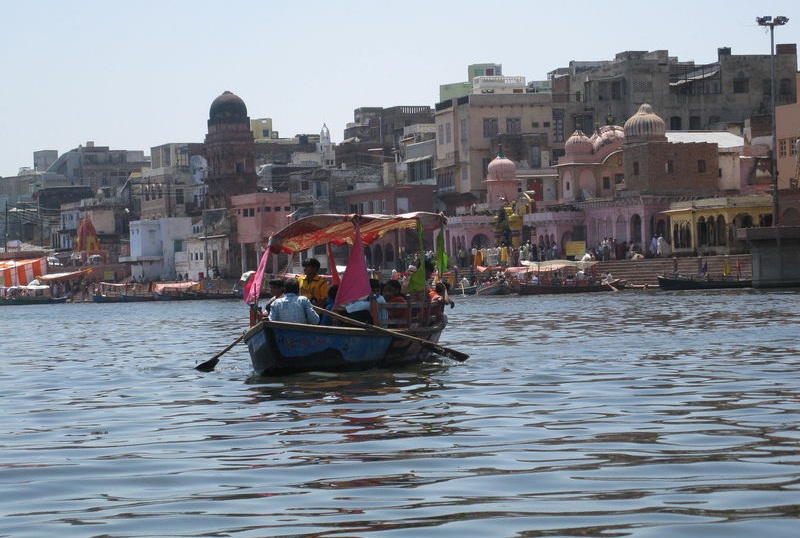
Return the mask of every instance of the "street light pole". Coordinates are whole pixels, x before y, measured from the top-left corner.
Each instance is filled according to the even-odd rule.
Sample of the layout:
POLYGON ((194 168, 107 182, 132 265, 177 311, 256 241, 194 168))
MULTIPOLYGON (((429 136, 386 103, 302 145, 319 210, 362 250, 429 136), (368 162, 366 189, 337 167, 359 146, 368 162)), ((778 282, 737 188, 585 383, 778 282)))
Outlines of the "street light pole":
POLYGON ((784 16, 777 16, 773 18, 772 16, 763 16, 761 17, 756 17, 756 21, 759 26, 770 28, 770 33, 771 89, 772 136, 771 165, 771 171, 773 191, 773 226, 780 225, 777 162, 776 100, 775 67, 774 36, 774 27, 785 25, 789 19, 784 16))

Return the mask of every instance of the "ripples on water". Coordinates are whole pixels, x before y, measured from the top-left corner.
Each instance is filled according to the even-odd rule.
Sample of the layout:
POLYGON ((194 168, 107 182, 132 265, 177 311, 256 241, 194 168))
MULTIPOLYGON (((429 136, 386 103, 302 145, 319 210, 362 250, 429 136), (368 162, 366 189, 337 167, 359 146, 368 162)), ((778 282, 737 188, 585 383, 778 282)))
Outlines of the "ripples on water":
POLYGON ((458 301, 442 343, 472 354, 467 363, 417 366, 399 372, 319 373, 269 379, 253 377, 244 345, 223 356, 215 373, 203 374, 192 369, 239 336, 246 311, 239 302, 197 302, 4 308, 2 315, 4 341, 1 356, 0 536, 493 536, 797 536, 800 496, 800 389, 797 294, 791 291, 749 292, 628 292, 562 297, 465 298, 458 301))

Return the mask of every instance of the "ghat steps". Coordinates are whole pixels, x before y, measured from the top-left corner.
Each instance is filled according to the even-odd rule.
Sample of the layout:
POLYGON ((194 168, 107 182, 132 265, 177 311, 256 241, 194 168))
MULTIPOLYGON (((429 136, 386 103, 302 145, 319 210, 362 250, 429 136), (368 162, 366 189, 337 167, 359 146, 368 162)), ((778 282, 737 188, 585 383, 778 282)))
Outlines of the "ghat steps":
MULTIPOLYGON (((690 275, 698 274, 703 265, 708 263, 708 275, 723 275, 725 265, 725 256, 703 256, 703 257, 649 258, 637 260, 611 260, 603 262, 599 262, 596 266, 598 274, 606 274, 610 272, 614 278, 626 280, 630 285, 641 286, 646 285, 658 287, 657 275, 669 275, 675 273, 676 263, 678 273, 690 275)), ((737 259, 741 268, 741 277, 745 279, 752 279, 752 258, 750 254, 729 255, 730 274, 737 275, 737 259)))

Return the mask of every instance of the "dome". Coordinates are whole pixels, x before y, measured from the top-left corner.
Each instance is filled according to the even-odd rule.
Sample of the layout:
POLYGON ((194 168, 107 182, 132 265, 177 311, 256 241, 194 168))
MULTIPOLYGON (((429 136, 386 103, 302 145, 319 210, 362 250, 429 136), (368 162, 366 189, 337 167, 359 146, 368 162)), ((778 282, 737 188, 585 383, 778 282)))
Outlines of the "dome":
POLYGON ((641 105, 637 113, 625 122, 624 129, 624 134, 627 142, 657 139, 665 140, 666 125, 663 119, 654 113, 652 107, 646 103, 641 105))
POLYGON ((618 149, 623 145, 625 137, 625 131, 621 126, 615 125, 606 125, 597 130, 592 137, 592 145, 594 153, 598 154, 602 153, 607 154, 618 149))
POLYGON ((249 124, 249 120, 245 103, 241 98, 229 91, 225 91, 212 102, 209 113, 209 125, 224 123, 245 123, 249 124))
POLYGON ((516 180, 516 165, 502 154, 502 146, 499 150, 497 157, 490 162, 487 168, 487 180, 516 180))
POLYGON ((564 146, 566 155, 591 155, 593 150, 591 140, 580 130, 576 130, 566 141, 564 146))

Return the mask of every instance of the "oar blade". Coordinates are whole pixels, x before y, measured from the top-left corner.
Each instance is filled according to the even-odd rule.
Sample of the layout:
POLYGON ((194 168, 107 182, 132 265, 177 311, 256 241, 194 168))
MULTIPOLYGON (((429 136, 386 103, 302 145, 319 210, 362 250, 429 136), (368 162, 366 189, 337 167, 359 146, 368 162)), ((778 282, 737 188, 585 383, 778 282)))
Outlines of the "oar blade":
POLYGON ((202 372, 210 372, 214 370, 219 361, 219 357, 215 357, 208 360, 196 366, 195 365, 195 369, 202 372))

